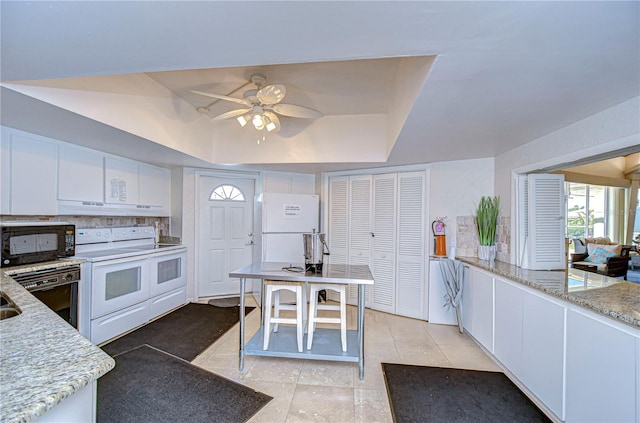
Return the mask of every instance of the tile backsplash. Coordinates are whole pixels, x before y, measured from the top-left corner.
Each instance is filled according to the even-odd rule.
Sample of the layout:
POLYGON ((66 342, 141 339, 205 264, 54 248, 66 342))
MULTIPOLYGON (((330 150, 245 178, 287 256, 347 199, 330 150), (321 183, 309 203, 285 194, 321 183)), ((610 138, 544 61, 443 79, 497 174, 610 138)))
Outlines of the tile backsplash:
POLYGON ((76 225, 77 228, 117 227, 130 226, 153 226, 155 222, 159 222, 160 236, 169 236, 170 232, 170 217, 151 217, 147 216, 143 217, 121 216, 29 216, 1 215, 0 220, 4 222, 12 221, 65 222, 76 225))
MULTIPOLYGON (((462 257, 477 257, 477 251, 479 243, 475 220, 475 216, 457 216, 456 221, 456 255, 462 257)), ((508 263, 510 259, 510 244, 511 240, 510 233, 510 216, 499 216, 496 231, 496 239, 497 253, 496 260, 502 261, 508 263)))

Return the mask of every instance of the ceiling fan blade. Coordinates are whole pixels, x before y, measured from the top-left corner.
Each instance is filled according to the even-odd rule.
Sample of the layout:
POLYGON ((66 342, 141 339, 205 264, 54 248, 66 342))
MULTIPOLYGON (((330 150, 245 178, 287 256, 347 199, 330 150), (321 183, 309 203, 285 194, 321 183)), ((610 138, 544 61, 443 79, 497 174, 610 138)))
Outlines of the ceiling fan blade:
POLYGON ((313 109, 302 106, 295 105, 289 104, 275 104, 271 106, 272 110, 284 116, 294 117, 299 118, 318 118, 323 116, 322 113, 313 109))
POLYGON ((218 115, 211 119, 212 123, 214 121, 218 121, 243 115, 244 114, 249 112, 252 111, 252 108, 249 108, 245 109, 240 109, 232 110, 228 112, 218 115))
POLYGON ((197 94, 205 96, 223 100, 229 101, 247 106, 251 105, 247 100, 239 98, 232 97, 221 95, 209 93, 198 91, 193 90, 190 92, 197 94))
POLYGON ((257 98, 261 103, 266 105, 270 105, 278 103, 285 97, 286 93, 286 89, 284 85, 274 84, 275 85, 270 85, 260 89, 257 93, 257 98))

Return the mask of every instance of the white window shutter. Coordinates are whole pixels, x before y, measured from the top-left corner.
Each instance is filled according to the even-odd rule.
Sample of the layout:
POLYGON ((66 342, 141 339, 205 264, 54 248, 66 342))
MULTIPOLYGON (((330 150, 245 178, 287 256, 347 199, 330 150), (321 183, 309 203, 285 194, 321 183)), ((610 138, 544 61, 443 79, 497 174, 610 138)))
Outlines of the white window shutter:
POLYGON ((566 264, 565 241, 565 218, 564 179, 563 175, 547 174, 529 174, 528 179, 528 241, 527 245, 528 255, 528 269, 541 270, 564 269, 566 264))

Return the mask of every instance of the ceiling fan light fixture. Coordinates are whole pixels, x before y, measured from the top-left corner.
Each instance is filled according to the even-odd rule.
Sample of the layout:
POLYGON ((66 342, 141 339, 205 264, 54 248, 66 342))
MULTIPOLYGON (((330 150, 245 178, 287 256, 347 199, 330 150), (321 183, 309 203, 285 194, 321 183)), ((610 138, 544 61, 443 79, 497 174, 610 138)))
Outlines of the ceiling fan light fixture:
POLYGON ((251 117, 249 114, 245 114, 247 115, 242 115, 237 117, 237 120, 241 126, 242 127, 246 126, 246 125, 251 117))
POLYGON ((252 123, 257 130, 262 130, 265 126, 265 122, 264 117, 260 114, 255 114, 252 119, 252 123))
POLYGON ((265 117, 266 124, 266 128, 268 132, 270 132, 276 129, 277 127, 275 123, 267 116, 268 117, 265 117))

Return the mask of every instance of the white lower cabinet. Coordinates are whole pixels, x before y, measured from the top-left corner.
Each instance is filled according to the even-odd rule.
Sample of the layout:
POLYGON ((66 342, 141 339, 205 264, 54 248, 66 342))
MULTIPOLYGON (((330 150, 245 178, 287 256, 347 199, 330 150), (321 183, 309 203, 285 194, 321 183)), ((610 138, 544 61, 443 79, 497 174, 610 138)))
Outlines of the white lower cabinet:
POLYGON ((566 420, 570 422, 640 422, 640 368, 640 338, 631 334, 626 328, 618 328, 611 324, 606 324, 598 319, 574 310, 569 310, 567 315, 566 386, 566 420))
POLYGON ((562 416, 563 408, 563 393, 564 389, 563 378, 564 352, 564 317, 565 309, 561 305, 546 299, 527 289, 524 289, 523 303, 522 334, 522 340, 523 366, 520 379, 534 395, 540 399, 556 416, 562 416))
POLYGON ((640 422, 640 330, 600 315, 564 300, 510 280, 494 277, 491 273, 472 267, 467 267, 463 295, 463 321, 465 330, 479 343, 488 350, 503 367, 513 377, 549 411, 559 420, 570 422, 640 422))
POLYGON ((465 274, 462 299, 463 308, 462 313, 463 326, 480 344, 490 352, 493 353, 494 304, 493 277, 490 273, 471 267, 465 267, 465 274))
POLYGON ((87 385, 46 412, 34 420, 38 423, 62 423, 77 422, 90 423, 96 421, 97 382, 95 379, 87 385))
POLYGON ((495 281, 495 328, 494 355, 504 366, 508 368, 513 375, 520 379, 523 374, 523 311, 524 291, 507 282, 496 278, 495 281))

